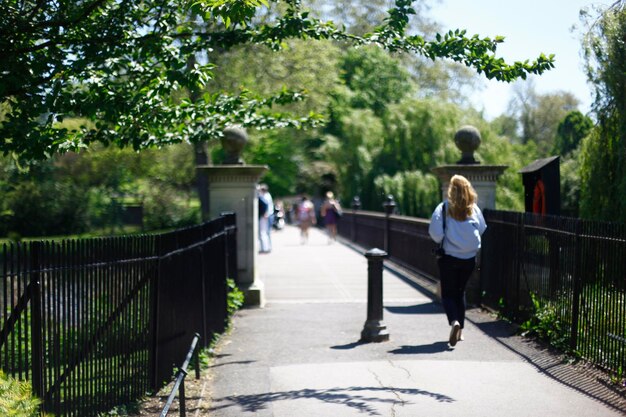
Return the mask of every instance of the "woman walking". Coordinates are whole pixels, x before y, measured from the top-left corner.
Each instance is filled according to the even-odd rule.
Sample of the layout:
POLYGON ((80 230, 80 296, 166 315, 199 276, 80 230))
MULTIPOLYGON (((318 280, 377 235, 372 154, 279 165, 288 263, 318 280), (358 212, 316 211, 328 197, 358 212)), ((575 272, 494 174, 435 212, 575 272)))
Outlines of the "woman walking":
POLYGON ((300 229, 301 239, 301 243, 304 244, 308 242, 309 234, 309 229, 312 225, 316 224, 316 218, 315 209, 313 204, 306 196, 302 196, 301 201, 298 205, 296 209, 297 215, 297 219, 300 229))
POLYGON ((455 175, 451 178, 447 193, 447 200, 439 204, 434 211, 431 220, 429 231, 431 238, 443 248, 444 255, 439 258, 438 265, 440 274, 442 302, 450 326, 449 345, 454 347, 459 340, 463 340, 462 335, 465 319, 465 288, 475 266, 475 258, 481 246, 481 237, 487 227, 481 211, 477 205, 477 194, 469 181, 461 175, 455 175))
POLYGON ((321 215, 324 220, 324 224, 327 230, 328 236, 328 244, 332 243, 336 241, 337 231, 337 221, 341 213, 341 207, 339 202, 334 198, 334 194, 329 190, 326 194, 326 198, 321 208, 321 215))

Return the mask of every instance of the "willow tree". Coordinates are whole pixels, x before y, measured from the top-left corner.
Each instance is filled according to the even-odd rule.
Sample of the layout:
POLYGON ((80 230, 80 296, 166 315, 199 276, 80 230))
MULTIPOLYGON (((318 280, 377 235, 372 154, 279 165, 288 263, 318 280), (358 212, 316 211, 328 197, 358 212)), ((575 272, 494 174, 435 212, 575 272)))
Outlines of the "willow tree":
POLYGON ((588 77, 595 89, 595 97, 592 108, 597 120, 597 126, 583 142, 581 153, 581 199, 580 212, 583 217, 626 222, 626 201, 621 197, 626 195, 626 48, 624 42, 626 38, 626 2, 618 1, 602 13, 599 18, 589 18, 589 30, 585 39, 585 55, 587 59, 587 69, 588 77))

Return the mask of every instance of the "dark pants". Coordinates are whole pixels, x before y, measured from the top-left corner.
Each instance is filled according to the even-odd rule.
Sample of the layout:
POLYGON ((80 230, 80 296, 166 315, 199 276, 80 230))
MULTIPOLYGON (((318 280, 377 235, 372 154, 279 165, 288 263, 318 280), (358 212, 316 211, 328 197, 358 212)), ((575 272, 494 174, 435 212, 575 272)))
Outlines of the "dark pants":
POLYGON ((460 323, 461 328, 464 328, 465 312, 466 307, 465 298, 465 289, 468 281, 475 267, 475 258, 465 259, 456 258, 448 255, 445 255, 438 260, 438 264, 440 273, 442 302, 450 325, 456 320, 460 323))

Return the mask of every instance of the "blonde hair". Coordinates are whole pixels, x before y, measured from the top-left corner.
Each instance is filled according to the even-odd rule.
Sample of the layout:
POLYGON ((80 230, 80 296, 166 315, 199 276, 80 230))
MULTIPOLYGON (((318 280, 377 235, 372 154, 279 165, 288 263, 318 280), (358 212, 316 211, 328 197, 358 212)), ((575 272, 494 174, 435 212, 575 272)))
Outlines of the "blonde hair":
POLYGON ((460 175, 455 175, 451 178, 447 193, 448 201, 448 205, 447 213, 453 218, 459 221, 463 221, 473 214, 473 206, 477 200, 477 194, 470 182, 464 177, 460 175))

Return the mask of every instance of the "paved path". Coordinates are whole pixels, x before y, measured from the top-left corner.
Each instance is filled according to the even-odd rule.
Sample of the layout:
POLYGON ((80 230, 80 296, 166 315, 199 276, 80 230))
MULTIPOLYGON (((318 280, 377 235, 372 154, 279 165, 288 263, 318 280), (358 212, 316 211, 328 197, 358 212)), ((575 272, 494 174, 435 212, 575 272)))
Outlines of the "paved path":
POLYGON ((383 343, 361 344, 358 340, 366 317, 367 261, 361 254, 339 243, 329 245, 325 236, 318 230, 312 230, 309 244, 301 245, 297 229, 289 227, 272 235, 274 252, 260 256, 261 277, 266 289, 267 305, 262 309, 244 309, 235 316, 233 332, 222 340, 210 371, 208 415, 216 417, 269 417, 448 416, 620 416, 626 414, 625 400, 594 379, 593 374, 576 369, 528 341, 516 336, 508 325, 478 310, 470 311, 464 340, 453 349, 447 346, 448 327, 441 306, 406 280, 388 271, 383 272, 385 319, 392 340, 383 343))

